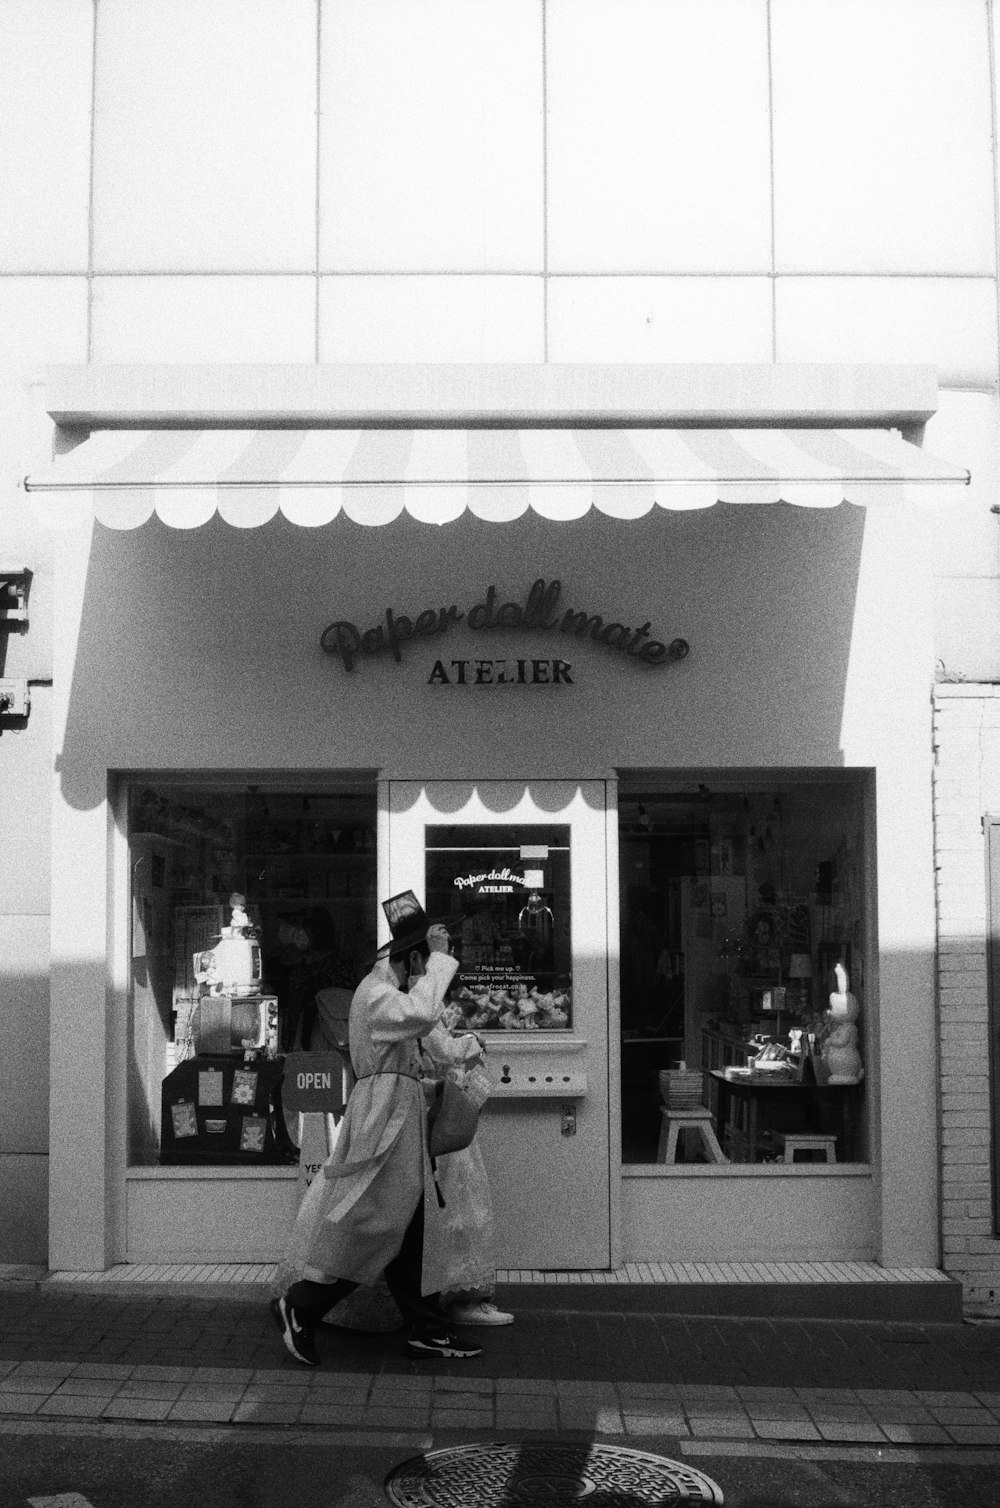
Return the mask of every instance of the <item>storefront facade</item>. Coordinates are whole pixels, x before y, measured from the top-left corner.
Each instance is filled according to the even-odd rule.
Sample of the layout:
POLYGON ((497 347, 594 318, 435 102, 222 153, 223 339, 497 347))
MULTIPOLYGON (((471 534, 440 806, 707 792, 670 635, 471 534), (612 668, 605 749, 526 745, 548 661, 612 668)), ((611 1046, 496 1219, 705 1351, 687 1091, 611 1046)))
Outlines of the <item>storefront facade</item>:
MULTIPOLYGON (((926 372, 826 373, 789 399, 768 377, 748 400, 748 373, 712 374, 717 405, 706 432, 689 430, 679 391, 698 402, 698 373, 645 369, 646 399, 613 368, 531 377, 466 372, 469 391, 494 394, 491 413, 454 403, 445 373, 330 373, 330 432, 390 448, 379 473, 329 478, 334 517, 306 519, 290 471, 279 499, 272 451, 322 443, 284 423, 241 444, 269 453, 263 483, 250 483, 235 461, 193 480, 175 458, 141 472, 163 440, 108 431, 136 383, 68 371, 51 377, 50 413, 93 436, 28 486, 56 522, 58 758, 53 803, 53 969, 50 1265, 80 1269, 123 1261, 269 1261, 277 1255, 298 1199, 294 1125, 268 1101, 269 1064, 297 1045, 316 989, 346 989, 380 939, 378 899, 409 888, 439 910, 461 909, 462 993, 452 1007, 485 1034, 496 1093, 482 1129, 503 1233, 501 1267, 607 1269, 625 1261, 872 1260, 903 1268, 936 1265, 937 1171, 930 687, 933 668, 924 515, 873 453, 843 481, 829 460, 839 424, 916 425, 934 409, 926 372), (603 445, 638 433, 636 421, 728 459, 696 474, 700 497, 678 505, 686 474, 595 469, 586 483, 560 450, 577 425, 603 445), (794 1032, 820 1031, 839 963, 860 1006, 855 1067, 833 1076, 820 1051, 778 1088, 742 1077, 759 1036, 791 1049, 794 1032), (222 1045, 196 960, 231 919, 230 895, 242 894, 262 957, 251 983, 272 1012, 226 1016, 222 1045), (441 416, 493 455, 464 476, 432 475, 440 518, 399 458, 399 383, 432 395, 411 423, 447 437, 441 416), (826 447, 823 475, 771 477, 739 447, 780 409, 791 433, 807 411, 811 446, 826 447), (688 1133, 667 1160, 661 1073, 681 1063, 700 1077, 720 1156, 688 1133), (515 413, 528 471, 512 478, 504 449, 515 413), (786 1143, 811 1134, 824 1144, 798 1159, 786 1143), (782 502, 807 482, 813 507, 782 502)), ((185 403, 189 436, 203 449, 225 403, 204 373, 194 384, 160 371, 150 415, 185 403)), ((963 480, 894 437, 918 482, 963 480)), ((292 389, 281 409, 315 425, 315 411, 292 389)))

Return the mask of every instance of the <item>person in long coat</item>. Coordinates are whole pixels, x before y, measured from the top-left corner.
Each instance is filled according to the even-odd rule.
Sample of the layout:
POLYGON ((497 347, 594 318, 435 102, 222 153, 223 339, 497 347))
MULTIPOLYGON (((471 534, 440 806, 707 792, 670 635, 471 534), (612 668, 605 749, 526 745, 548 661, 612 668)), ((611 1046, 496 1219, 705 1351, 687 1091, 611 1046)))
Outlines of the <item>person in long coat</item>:
POLYGON ((481 1347, 464 1344, 452 1334, 438 1301, 441 1242, 434 1237, 442 1214, 428 1151, 426 1098, 420 1080, 420 1037, 439 1021, 448 987, 458 967, 445 926, 429 923, 411 891, 383 903, 393 935, 352 997, 349 1025, 350 1053, 356 1080, 335 1147, 302 1201, 282 1270, 297 1264, 301 1275, 270 1307, 289 1353, 304 1365, 318 1365, 314 1331, 326 1313, 357 1286, 372 1283, 383 1273, 408 1328, 406 1350, 412 1356, 468 1357, 481 1354, 481 1347))

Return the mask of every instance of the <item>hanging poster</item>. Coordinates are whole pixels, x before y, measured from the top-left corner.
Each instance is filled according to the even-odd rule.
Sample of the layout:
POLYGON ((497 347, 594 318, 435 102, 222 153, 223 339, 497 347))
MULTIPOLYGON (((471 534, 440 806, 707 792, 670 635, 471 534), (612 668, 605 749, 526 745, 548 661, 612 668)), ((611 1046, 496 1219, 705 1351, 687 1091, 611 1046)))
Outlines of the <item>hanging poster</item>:
POLYGON ((460 967, 450 994, 450 1021, 459 1028, 506 1031, 568 1028, 572 1020, 572 964, 570 926, 570 830, 568 825, 436 825, 426 829, 426 908, 429 916, 463 914, 462 924, 452 929, 460 967))

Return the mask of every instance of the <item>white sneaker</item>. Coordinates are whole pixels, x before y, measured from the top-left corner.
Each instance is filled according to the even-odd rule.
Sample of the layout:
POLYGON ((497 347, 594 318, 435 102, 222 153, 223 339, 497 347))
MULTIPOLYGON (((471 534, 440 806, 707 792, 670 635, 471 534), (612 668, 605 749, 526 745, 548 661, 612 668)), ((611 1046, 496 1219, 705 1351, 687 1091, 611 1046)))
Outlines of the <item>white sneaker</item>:
POLYGON ((452 1321, 457 1325, 504 1326, 514 1323, 514 1314, 499 1310, 492 1302, 483 1301, 474 1303, 453 1305, 448 1311, 452 1321))

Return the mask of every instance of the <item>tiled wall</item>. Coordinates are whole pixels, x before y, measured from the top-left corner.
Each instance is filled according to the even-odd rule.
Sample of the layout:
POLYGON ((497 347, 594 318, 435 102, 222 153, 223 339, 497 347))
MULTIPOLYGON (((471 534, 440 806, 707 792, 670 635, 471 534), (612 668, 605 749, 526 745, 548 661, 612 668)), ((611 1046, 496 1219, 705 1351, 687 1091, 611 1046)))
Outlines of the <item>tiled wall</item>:
MULTIPOLYGON (((976 481, 960 520, 934 519, 939 651, 947 675, 1000 676, 1000 568, 993 502, 998 494, 997 200, 993 156, 998 8, 983 0, 3 0, 0 28, 0 556, 23 556, 44 578, 48 549, 27 518, 17 479, 46 455, 50 430, 30 383, 45 362, 580 361, 912 361, 936 364, 945 393, 927 447, 972 464, 976 481)), ((44 976, 43 841, 18 853, 28 887, 0 894, 0 924, 33 917, 32 976, 44 976)), ((20 766, 13 733, 0 740, 0 781, 20 766)), ((37 688, 35 727, 44 727, 46 690, 37 688)))
POLYGON ((939 1037, 942 1128, 941 1175, 944 1269, 964 1282, 967 1309, 974 1313, 1000 1313, 1000 1241, 994 1235, 992 1195, 987 962, 987 895, 984 814, 1000 815, 1000 686, 939 686, 935 700, 936 763, 934 789, 937 865, 939 1037))
POLYGON ((0 137, 15 145, 0 161, 0 273, 81 279, 88 315, 86 351, 96 360, 346 360, 435 355, 453 359, 932 360, 949 380, 993 382, 997 370, 996 243, 991 146, 990 9, 986 0, 540 0, 211 0, 8 0, 0 10, 0 137))

